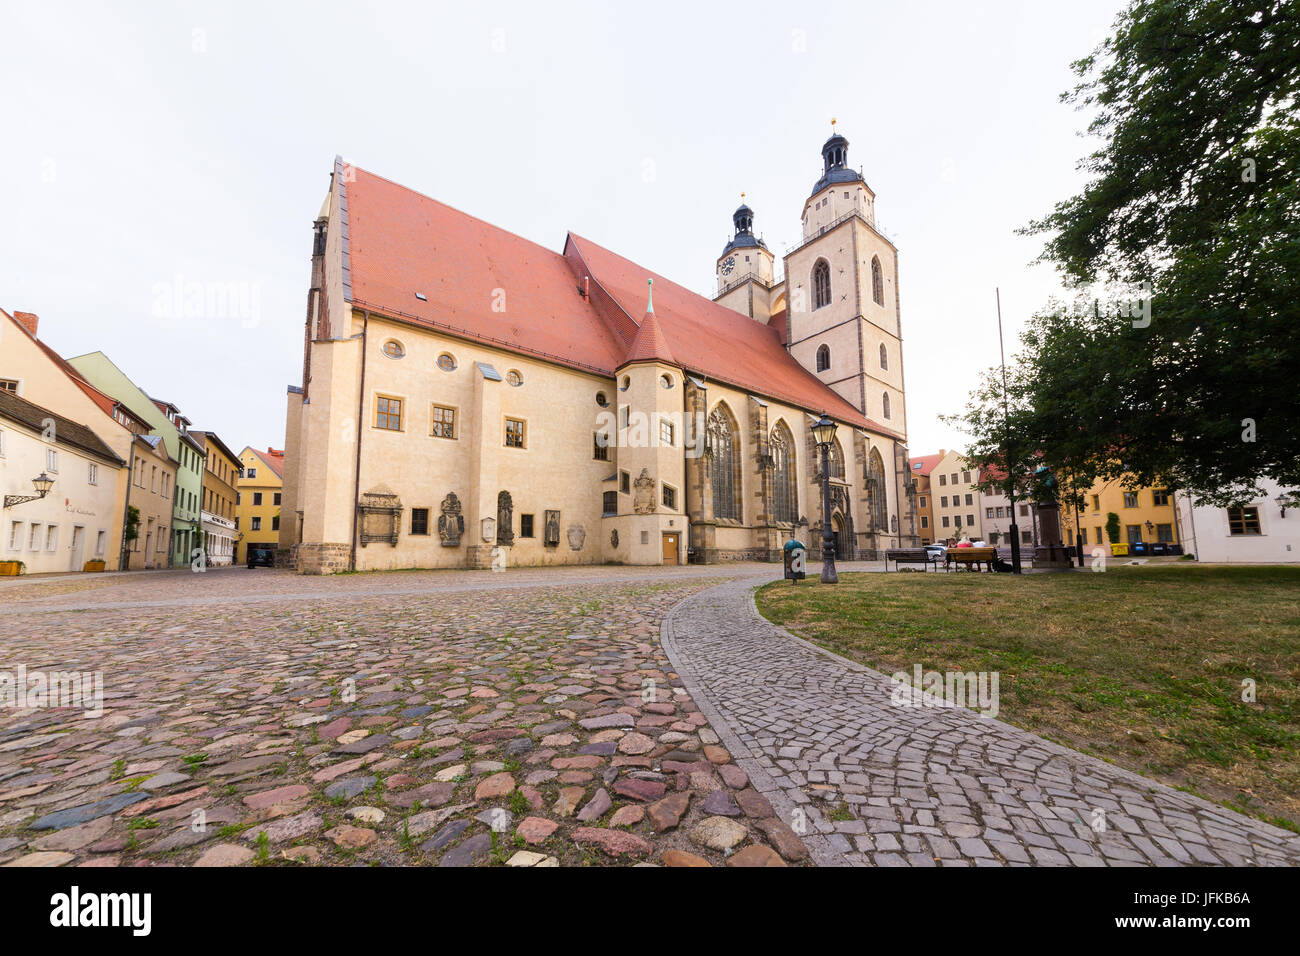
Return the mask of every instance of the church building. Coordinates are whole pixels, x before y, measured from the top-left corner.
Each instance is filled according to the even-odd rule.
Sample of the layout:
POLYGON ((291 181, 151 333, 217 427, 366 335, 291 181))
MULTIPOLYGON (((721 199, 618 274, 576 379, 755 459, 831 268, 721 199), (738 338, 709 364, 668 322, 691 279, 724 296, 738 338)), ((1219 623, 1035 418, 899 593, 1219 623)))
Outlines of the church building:
POLYGON ((802 211, 803 239, 783 257, 783 278, 744 205, 734 214, 734 235, 716 261, 717 296, 711 301, 573 232, 554 252, 336 158, 329 190, 314 226, 311 285, 307 297, 302 384, 289 387, 280 558, 305 573, 405 568, 529 566, 594 563, 661 564, 780 559, 783 543, 795 537, 819 553, 822 534, 821 461, 810 427, 823 412, 839 425, 829 464, 834 538, 839 558, 869 558, 919 541, 914 484, 909 475, 896 247, 875 227, 874 193, 847 161, 848 140, 836 134, 822 148, 823 169, 802 211))

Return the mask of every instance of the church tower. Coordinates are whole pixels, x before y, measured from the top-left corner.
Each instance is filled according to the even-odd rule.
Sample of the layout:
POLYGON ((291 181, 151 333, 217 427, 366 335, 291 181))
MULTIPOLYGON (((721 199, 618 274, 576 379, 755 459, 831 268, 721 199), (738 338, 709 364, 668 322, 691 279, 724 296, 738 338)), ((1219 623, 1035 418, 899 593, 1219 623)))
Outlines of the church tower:
POLYGON ((801 364, 874 421, 895 432, 906 433, 899 312, 897 248, 875 225, 875 195, 859 172, 848 165, 848 140, 836 132, 822 147, 823 171, 802 208, 803 241, 787 253, 784 260, 787 301, 787 349, 801 364))
POLYGON ((754 212, 748 205, 742 204, 733 215, 734 234, 718 258, 716 268, 718 287, 714 301, 766 324, 772 314, 774 268, 774 257, 761 238, 756 237, 753 232, 754 212))

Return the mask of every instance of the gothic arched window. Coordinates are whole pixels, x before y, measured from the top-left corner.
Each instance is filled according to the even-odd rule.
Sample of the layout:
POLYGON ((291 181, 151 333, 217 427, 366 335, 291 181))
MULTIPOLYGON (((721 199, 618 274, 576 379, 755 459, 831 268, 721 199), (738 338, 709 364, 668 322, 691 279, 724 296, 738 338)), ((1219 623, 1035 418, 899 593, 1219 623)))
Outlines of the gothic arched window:
POLYGON ((778 521, 793 523, 797 520, 797 491, 796 478, 797 474, 794 439, 791 433, 783 421, 778 421, 770 435, 773 487, 773 518, 778 521))
POLYGON ((873 256, 871 266, 872 288, 872 294, 874 302, 880 305, 884 305, 883 279, 881 266, 878 258, 873 256))
POLYGON ((845 469, 844 454, 838 438, 831 445, 828 452, 829 475, 833 478, 843 479, 845 475, 845 469))
POLYGON ((886 346, 882 343, 879 348, 879 360, 881 369, 888 370, 888 355, 886 346))
POLYGON ((889 419, 891 416, 891 406, 889 392, 882 393, 883 405, 883 415, 885 419, 889 419))
POLYGON ((818 348, 816 355, 816 371, 821 372, 830 369, 830 351, 828 346, 823 345, 818 348))
POLYGON ((887 501, 884 464, 878 449, 872 448, 868 458, 866 488, 868 495, 868 510, 874 530, 884 530, 887 524, 887 501))
POLYGON ((814 310, 829 305, 831 301, 831 290, 829 266, 826 260, 820 258, 813 268, 812 279, 814 298, 814 310))
POLYGON ((740 440, 737 425, 725 403, 719 403, 708 418, 706 441, 706 450, 710 458, 714 517, 740 521, 742 516, 741 507, 740 440))

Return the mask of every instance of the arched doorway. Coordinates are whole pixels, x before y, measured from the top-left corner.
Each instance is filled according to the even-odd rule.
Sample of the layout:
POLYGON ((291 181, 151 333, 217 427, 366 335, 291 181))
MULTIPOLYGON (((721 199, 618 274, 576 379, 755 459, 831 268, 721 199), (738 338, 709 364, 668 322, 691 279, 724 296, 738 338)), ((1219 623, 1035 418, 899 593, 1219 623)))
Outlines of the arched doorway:
POLYGON ((851 518, 847 521, 839 511, 832 514, 831 524, 835 555, 838 560, 852 560, 854 556, 854 538, 851 518))

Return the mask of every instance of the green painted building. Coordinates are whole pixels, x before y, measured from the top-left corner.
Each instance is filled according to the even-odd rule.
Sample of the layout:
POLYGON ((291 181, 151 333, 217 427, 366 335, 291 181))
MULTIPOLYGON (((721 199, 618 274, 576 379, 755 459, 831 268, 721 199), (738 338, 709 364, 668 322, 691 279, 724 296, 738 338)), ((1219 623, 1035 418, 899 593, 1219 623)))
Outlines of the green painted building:
POLYGON ((173 404, 154 399, 144 392, 102 352, 93 352, 69 359, 69 363, 94 386, 131 408, 137 408, 156 434, 161 436, 168 452, 178 462, 173 503, 170 561, 171 567, 184 567, 190 564, 192 549, 201 547, 203 484, 205 453, 203 445, 189 434, 189 422, 173 404))

